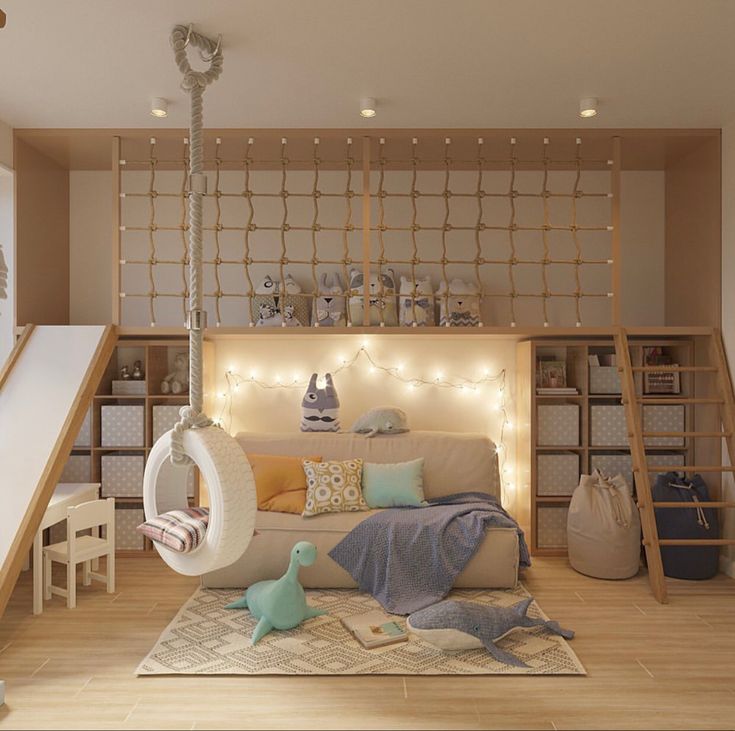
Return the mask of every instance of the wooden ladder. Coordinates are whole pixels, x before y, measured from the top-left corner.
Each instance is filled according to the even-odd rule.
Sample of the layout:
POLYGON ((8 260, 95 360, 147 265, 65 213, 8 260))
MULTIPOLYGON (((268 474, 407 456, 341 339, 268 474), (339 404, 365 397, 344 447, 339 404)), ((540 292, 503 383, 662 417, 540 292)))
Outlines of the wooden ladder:
MULTIPOLYGON (((706 335, 709 364, 684 366, 672 365, 632 366, 628 336, 625 328, 619 328, 614 336, 618 370, 620 374, 636 491, 648 569, 649 580, 655 598, 662 603, 667 602, 667 590, 660 550, 661 546, 735 545, 735 539, 659 539, 655 517, 655 507, 693 509, 691 502, 653 502, 650 474, 675 470, 690 473, 735 473, 735 411, 735 400, 732 382, 719 329, 714 328, 706 335), (644 439, 656 437, 676 437, 693 439, 722 438, 727 448, 730 465, 703 465, 687 464, 673 468, 648 462, 644 439), (717 405, 721 431, 686 431, 644 432, 641 406, 646 404, 717 405), (637 395, 634 376, 636 372, 667 372, 704 374, 713 377, 717 397, 659 397, 637 395)), ((735 502, 715 501, 705 504, 709 508, 735 508, 735 502)))

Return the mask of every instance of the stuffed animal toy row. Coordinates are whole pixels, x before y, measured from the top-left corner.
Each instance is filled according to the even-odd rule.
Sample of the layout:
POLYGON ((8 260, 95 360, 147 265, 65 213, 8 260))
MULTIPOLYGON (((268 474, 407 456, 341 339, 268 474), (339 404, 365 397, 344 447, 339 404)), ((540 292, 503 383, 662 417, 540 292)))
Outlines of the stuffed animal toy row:
POLYGON ((455 327, 476 327, 481 323, 479 290, 475 284, 456 278, 448 282, 442 281, 435 293, 429 276, 414 281, 402 275, 397 288, 395 271, 384 268, 381 274, 371 273, 366 289, 363 271, 353 268, 349 273, 349 298, 338 273, 322 273, 319 279, 319 294, 313 299, 302 293, 302 289, 289 273, 282 282, 268 275, 256 286, 253 304, 257 327, 296 327, 312 325, 322 327, 344 327, 347 323, 346 313, 348 308, 352 324, 362 325, 365 292, 369 300, 369 325, 432 326, 436 324, 436 303, 439 302, 439 325, 455 327))

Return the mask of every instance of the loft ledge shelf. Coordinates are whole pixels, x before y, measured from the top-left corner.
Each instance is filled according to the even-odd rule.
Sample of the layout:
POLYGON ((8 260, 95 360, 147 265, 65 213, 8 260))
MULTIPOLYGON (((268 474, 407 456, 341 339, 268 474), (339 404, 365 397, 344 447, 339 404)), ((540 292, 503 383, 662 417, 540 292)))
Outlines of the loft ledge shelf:
MULTIPOLYGON (((619 330, 614 326, 564 327, 521 326, 517 327, 499 326, 469 327, 409 327, 395 326, 389 327, 369 326, 329 328, 309 327, 288 328, 238 327, 209 327, 205 332, 205 339, 212 340, 245 337, 288 337, 350 335, 364 336, 373 335, 420 336, 449 336, 453 338, 487 336, 517 340, 530 338, 555 340, 562 338, 573 340, 596 338, 613 338, 619 330)), ((118 338, 125 338, 124 346, 134 346, 136 338, 141 340, 140 345, 158 345, 162 346, 183 345, 188 333, 185 327, 115 326, 118 338)), ((662 340, 669 338, 685 338, 711 335, 715 329, 709 326, 663 326, 626 327, 625 331, 632 341, 643 338, 662 340)), ((16 326, 15 335, 20 336, 26 326, 16 326)), ((595 394, 600 397, 616 397, 615 393, 607 395, 595 394)))
MULTIPOLYGON (((289 328, 233 327, 207 328, 204 338, 213 340, 237 337, 287 337, 353 335, 443 336, 460 337, 492 336, 514 339, 536 338, 540 339, 565 337, 571 339, 596 337, 613 338, 619 329, 612 326, 566 327, 521 326, 517 327, 497 326, 471 327, 402 327, 357 326, 332 328, 300 327, 289 328)), ((706 336, 712 334, 713 328, 705 326, 647 326, 625 328, 629 338, 656 338, 706 336)), ((184 327, 136 327, 118 326, 119 337, 160 337, 180 338, 188 335, 184 327)))

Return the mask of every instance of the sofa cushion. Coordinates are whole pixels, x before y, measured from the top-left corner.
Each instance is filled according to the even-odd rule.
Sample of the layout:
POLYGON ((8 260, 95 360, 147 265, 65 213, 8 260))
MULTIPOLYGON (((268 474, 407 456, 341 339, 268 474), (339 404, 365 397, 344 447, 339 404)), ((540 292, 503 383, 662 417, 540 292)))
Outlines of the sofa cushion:
POLYGON ((419 507, 425 504, 423 488, 423 468, 424 458, 420 457, 411 461, 393 464, 364 463, 362 479, 363 495, 368 505, 372 508, 406 507, 404 506, 419 507))
MULTIPOLYGON (((264 454, 256 454, 251 452, 247 454, 255 478, 258 508, 262 510, 288 512, 300 514, 304 511, 306 490, 306 481, 301 458, 290 456, 264 454)), ((308 455, 308 459, 317 463, 321 460, 321 456, 308 455)))
POLYGON ((424 431, 412 431, 404 434, 367 436, 350 433, 256 433, 240 432, 236 438, 246 452, 265 454, 301 456, 320 454, 324 460, 343 460, 359 458, 369 462, 385 464, 403 462, 424 457, 424 494, 427 500, 467 491, 476 491, 500 497, 500 484, 495 444, 484 434, 424 431))
POLYGON ((306 477, 307 486, 304 516, 313 516, 324 513, 366 511, 368 507, 362 495, 361 479, 363 462, 359 459, 341 461, 332 461, 316 462, 308 460, 303 460, 303 467, 306 477))

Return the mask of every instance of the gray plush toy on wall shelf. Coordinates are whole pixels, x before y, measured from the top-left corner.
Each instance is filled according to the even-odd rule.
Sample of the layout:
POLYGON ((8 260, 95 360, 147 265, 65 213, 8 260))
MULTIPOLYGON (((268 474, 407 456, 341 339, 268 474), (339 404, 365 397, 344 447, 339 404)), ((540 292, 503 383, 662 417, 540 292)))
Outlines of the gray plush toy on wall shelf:
POLYGON ((407 417, 404 411, 396 407, 391 407, 385 406, 372 409, 359 417, 354 424, 352 428, 352 432, 366 434, 367 437, 372 437, 378 434, 393 434, 409 432, 407 417))

